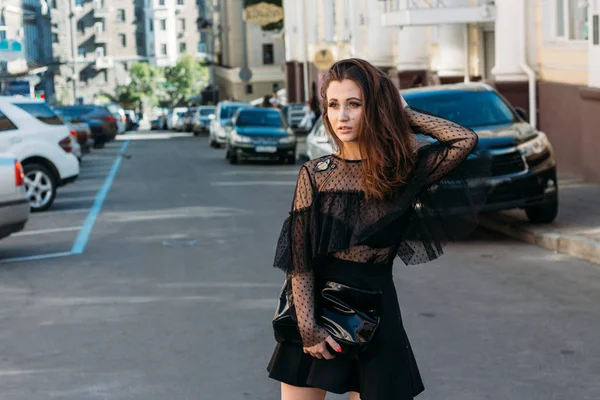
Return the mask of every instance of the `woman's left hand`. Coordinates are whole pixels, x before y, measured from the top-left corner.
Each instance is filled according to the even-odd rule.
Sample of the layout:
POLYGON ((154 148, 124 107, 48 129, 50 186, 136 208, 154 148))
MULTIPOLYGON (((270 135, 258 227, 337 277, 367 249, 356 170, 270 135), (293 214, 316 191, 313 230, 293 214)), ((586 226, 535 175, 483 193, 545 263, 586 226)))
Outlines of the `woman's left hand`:
POLYGON ((336 352, 340 353, 342 350, 340 345, 329 335, 324 341, 313 346, 309 347, 303 347, 304 352, 316 358, 330 360, 336 357, 333 355, 328 351, 326 344, 327 342, 336 352))

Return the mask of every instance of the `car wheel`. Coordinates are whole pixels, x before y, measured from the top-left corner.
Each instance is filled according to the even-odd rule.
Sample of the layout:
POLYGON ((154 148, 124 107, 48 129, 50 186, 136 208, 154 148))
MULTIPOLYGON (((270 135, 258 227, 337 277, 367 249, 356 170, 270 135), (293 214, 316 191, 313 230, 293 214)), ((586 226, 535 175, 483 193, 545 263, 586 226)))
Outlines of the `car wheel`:
POLYGON ((95 141, 93 147, 95 149, 101 149, 105 147, 105 142, 101 141, 95 141))
POLYGON ((530 222, 535 223, 550 223, 554 221, 557 216, 558 212, 558 200, 553 201, 535 206, 525 208, 525 212, 530 222))
POLYGON ((239 163, 239 159, 237 155, 238 154, 230 153, 229 156, 229 160, 230 164, 237 164, 239 163))
POLYGON ((287 163, 292 165, 296 164, 296 159, 295 155, 291 155, 287 157, 286 161, 287 163))
POLYGON ((50 208, 55 198, 57 185, 56 179, 50 169, 43 165, 35 163, 32 163, 24 165, 24 181, 26 192, 26 196, 30 204, 31 209, 33 212, 44 211, 50 208))

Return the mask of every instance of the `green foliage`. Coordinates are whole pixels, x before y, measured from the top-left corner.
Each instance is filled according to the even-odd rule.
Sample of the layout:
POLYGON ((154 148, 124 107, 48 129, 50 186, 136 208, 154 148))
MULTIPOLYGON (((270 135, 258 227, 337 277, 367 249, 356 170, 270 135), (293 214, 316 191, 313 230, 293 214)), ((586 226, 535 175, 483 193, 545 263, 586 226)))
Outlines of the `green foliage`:
MULTIPOLYGON (((156 102, 157 81, 162 74, 161 68, 154 67, 145 62, 138 62, 131 65, 130 72, 131 81, 129 85, 127 85, 126 96, 128 92, 132 97, 141 96, 140 101, 145 100, 152 104, 156 102)), ((132 100, 131 96, 128 100, 132 100)))
POLYGON ((122 107, 127 109, 132 108, 136 108, 138 104, 144 100, 144 96, 138 91, 133 82, 131 82, 127 85, 122 85, 117 87, 117 99, 119 103, 122 107))
POLYGON ((167 100, 171 106, 176 106, 188 101, 191 96, 199 94, 202 89, 208 84, 209 76, 209 72, 206 65, 191 55, 187 54, 183 54, 175 66, 164 68, 164 82, 161 88, 164 93, 167 100))

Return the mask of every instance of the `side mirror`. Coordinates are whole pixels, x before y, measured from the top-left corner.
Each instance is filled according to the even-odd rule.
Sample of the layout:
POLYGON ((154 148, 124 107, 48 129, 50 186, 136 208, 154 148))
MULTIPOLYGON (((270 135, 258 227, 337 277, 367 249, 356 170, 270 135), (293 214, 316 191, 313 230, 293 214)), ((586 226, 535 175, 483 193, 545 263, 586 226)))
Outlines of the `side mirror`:
POLYGON ((518 115, 524 120, 528 122, 529 120, 528 114, 527 113, 523 108, 519 107, 515 107, 515 110, 518 115))

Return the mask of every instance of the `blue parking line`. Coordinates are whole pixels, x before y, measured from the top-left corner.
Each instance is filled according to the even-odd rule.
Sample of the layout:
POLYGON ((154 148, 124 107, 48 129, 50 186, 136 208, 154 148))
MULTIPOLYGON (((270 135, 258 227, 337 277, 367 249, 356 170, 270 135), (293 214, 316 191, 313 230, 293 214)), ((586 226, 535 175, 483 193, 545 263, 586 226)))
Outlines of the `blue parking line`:
POLYGON ((18 257, 3 259, 0 260, 0 263, 6 263, 26 261, 39 260, 46 259, 63 257, 72 255, 71 252, 61 252, 59 253, 54 253, 37 255, 29 256, 18 257))
MULTIPOLYGON (((97 194, 93 205, 83 224, 82 228, 77 237, 70 252, 71 255, 82 254, 86 246, 95 223, 96 219, 99 214, 105 199, 111 187, 122 160, 121 154, 119 154, 113 165, 112 169, 107 177, 103 186, 97 194)), ((120 150, 120 153, 124 153, 131 139, 127 139, 122 146, 120 150)))

